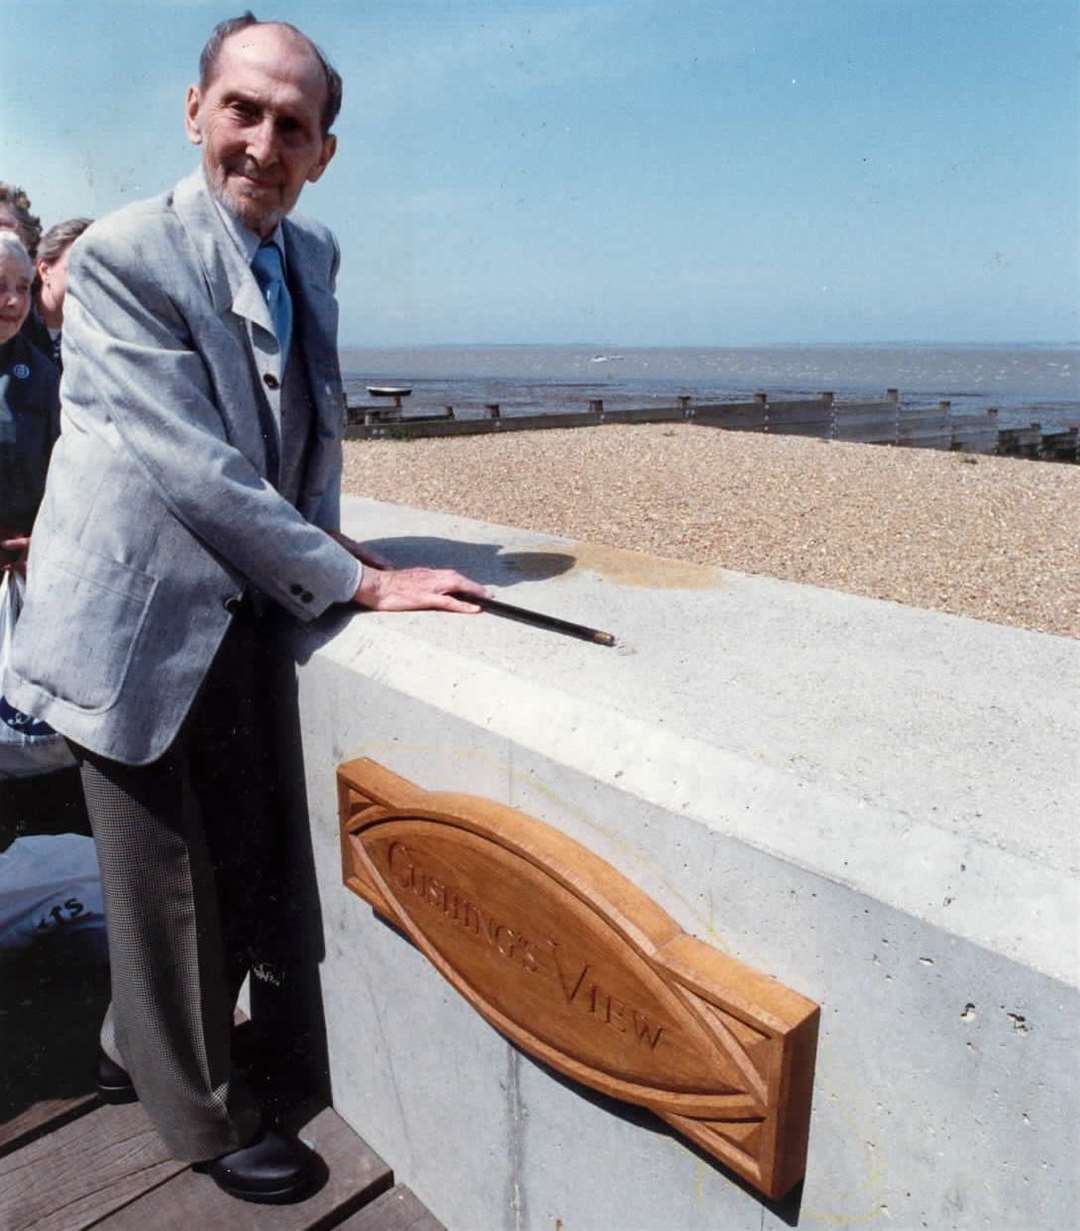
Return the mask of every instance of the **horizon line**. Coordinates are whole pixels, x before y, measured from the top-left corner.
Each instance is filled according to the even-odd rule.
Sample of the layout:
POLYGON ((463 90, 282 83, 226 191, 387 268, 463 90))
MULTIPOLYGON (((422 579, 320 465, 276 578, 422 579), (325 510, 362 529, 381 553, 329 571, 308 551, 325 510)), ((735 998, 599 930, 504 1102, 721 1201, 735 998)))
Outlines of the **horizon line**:
POLYGON ((379 350, 473 348, 586 349, 600 352, 614 350, 654 350, 709 349, 722 350, 840 348, 999 348, 1080 349, 1080 339, 1064 340, 1039 339, 1022 341, 895 339, 865 341, 777 341, 742 343, 650 343, 604 342, 589 340, 568 342, 526 341, 449 341, 351 342, 339 343, 339 349, 379 350))

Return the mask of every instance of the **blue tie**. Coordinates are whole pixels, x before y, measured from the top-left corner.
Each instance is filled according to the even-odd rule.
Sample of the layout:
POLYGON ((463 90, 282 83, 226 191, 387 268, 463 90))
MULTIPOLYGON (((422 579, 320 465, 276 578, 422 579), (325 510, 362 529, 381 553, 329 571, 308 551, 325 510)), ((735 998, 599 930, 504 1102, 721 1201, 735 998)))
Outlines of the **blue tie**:
POLYGON ((252 261, 252 269, 268 306, 281 351, 283 365, 288 354, 291 338, 292 316, 292 305, 291 298, 285 279, 281 252, 277 245, 271 242, 264 242, 258 249, 252 261))

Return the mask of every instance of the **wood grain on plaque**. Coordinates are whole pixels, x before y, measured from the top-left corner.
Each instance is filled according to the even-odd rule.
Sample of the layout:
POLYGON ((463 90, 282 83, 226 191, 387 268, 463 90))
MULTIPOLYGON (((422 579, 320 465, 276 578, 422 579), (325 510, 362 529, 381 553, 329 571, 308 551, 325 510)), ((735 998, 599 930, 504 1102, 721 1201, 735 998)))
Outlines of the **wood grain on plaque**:
POLYGON ((473 1007, 521 1048, 565 1074, 606 1095, 647 1107, 771 1198, 785 1194, 804 1173, 819 1012, 814 1003, 686 933, 657 904, 601 858, 551 827, 514 809, 475 796, 425 791, 366 758, 340 765, 338 775, 344 883, 402 930, 473 1007))

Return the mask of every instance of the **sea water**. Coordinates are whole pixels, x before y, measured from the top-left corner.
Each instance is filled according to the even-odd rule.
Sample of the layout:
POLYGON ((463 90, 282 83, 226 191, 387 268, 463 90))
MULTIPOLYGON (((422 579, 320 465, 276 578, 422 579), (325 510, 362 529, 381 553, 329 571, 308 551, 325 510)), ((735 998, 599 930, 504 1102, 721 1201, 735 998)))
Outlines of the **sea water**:
POLYGON ((591 399, 602 398, 607 409, 669 405, 682 393, 700 402, 742 401, 761 391, 775 401, 813 398, 829 390, 839 399, 881 399, 887 388, 898 388, 902 405, 913 407, 950 400, 954 414, 979 414, 997 406, 1001 428, 1039 421, 1045 431, 1080 425, 1080 345, 883 345, 823 345, 722 348, 630 347, 583 345, 543 346, 445 346, 405 348, 342 348, 341 362, 351 403, 373 404, 367 385, 400 385, 413 389, 406 407, 414 412, 452 404, 460 418, 483 413, 484 404, 498 402, 504 415, 586 410, 591 399))

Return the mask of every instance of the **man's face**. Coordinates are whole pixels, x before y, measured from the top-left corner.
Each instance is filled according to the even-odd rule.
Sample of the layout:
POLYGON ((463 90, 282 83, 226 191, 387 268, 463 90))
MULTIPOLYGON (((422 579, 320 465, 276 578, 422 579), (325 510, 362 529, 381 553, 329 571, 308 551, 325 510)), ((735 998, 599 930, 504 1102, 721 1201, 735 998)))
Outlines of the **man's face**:
POLYGON ((246 227, 265 238, 293 207, 305 183, 318 181, 335 151, 336 139, 322 134, 321 113, 327 87, 321 67, 310 48, 291 32, 275 25, 260 25, 234 32, 222 45, 214 77, 204 91, 195 85, 188 89, 185 124, 190 141, 203 146, 203 163, 211 190, 246 227))

